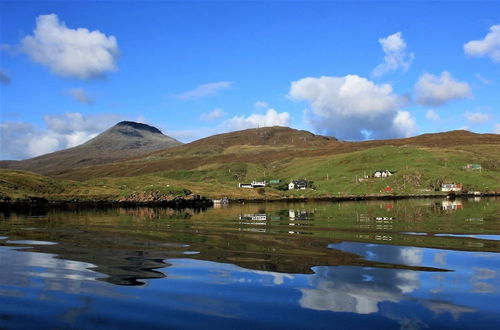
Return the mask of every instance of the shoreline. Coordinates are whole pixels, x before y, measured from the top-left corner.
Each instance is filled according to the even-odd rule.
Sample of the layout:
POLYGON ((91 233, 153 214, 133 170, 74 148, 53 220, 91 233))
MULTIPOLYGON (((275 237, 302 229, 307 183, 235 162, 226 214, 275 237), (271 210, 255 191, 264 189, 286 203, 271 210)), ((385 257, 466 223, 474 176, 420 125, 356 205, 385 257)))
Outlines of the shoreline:
MULTIPOLYGON (((203 210, 214 206, 213 200, 200 195, 198 198, 188 199, 181 198, 165 201, 130 201, 108 200, 50 200, 38 197, 31 197, 20 200, 0 201, 0 210, 14 210, 38 208, 75 208, 82 207, 86 208, 141 207, 165 207, 175 209, 194 209, 203 210)), ((357 195, 335 196, 295 197, 271 198, 239 198, 229 199, 229 204, 262 203, 291 203, 314 202, 333 202, 391 200, 420 199, 446 199, 484 197, 500 197, 500 193, 497 192, 493 193, 484 193, 477 195, 464 193, 458 194, 418 194, 396 195, 357 195)))
POLYGON ((392 200, 417 199, 433 198, 435 199, 439 198, 444 199, 448 198, 450 199, 461 198, 484 197, 500 197, 500 192, 496 192, 494 193, 483 193, 480 195, 476 195, 464 193, 460 194, 418 194, 396 195, 357 195, 335 196, 302 197, 291 197, 267 199, 230 199, 229 203, 255 203, 278 202, 313 202, 317 201, 334 202, 359 201, 392 200))

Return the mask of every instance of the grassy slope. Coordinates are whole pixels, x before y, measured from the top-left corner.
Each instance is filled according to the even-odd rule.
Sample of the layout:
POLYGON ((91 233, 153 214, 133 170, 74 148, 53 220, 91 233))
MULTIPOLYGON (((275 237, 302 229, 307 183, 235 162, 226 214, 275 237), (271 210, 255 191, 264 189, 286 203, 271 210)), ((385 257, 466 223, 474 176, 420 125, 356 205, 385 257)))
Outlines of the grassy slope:
POLYGON ((418 147, 405 147, 383 146, 349 154, 315 159, 300 159, 281 173, 291 176, 299 176, 315 181, 319 193, 342 194, 367 194, 381 192, 385 186, 390 186, 394 189, 394 193, 415 193, 432 191, 443 183, 462 183, 465 190, 496 191, 500 190, 500 170, 484 168, 482 172, 474 172, 464 171, 463 168, 467 163, 500 164, 500 157, 495 146, 482 146, 480 151, 473 152, 464 150, 457 150, 453 148, 445 150, 441 149, 418 147), (371 173, 379 169, 386 169, 398 172, 391 177, 379 179, 370 179, 359 182, 355 180, 371 173))
POLYGON ((94 200, 98 199, 115 200, 143 191, 159 191, 163 194, 168 195, 184 195, 184 189, 170 184, 170 181, 162 180, 152 177, 109 178, 96 179, 88 180, 83 182, 67 180, 56 179, 30 172, 0 169, 0 200, 6 197, 13 199, 24 199, 30 197, 42 197, 52 200, 71 200, 75 199, 84 200, 94 200))
MULTIPOLYGON (((292 196, 333 196, 354 194, 359 195, 381 193, 386 186, 390 186, 394 189, 393 194, 425 193, 434 192, 434 188, 439 188, 441 183, 462 183, 465 190, 500 191, 500 154, 495 146, 482 145, 463 148, 442 149, 408 146, 397 147, 393 146, 383 146, 361 151, 345 154, 306 158, 297 158, 284 162, 273 162, 265 166, 245 163, 215 164, 189 171, 183 170, 158 172, 152 175, 178 180, 187 184, 198 184, 199 188, 210 195, 220 196, 230 187, 235 187, 238 182, 248 182, 254 179, 280 179, 287 183, 291 179, 305 178, 314 181, 317 190, 287 191, 281 192, 274 189, 266 188, 265 196, 271 195, 292 196), (379 169, 387 169, 398 172, 391 177, 379 179, 369 179, 358 183, 355 178, 361 178, 379 169), (483 170, 479 172, 464 171, 463 167, 469 163, 483 163, 483 170), (203 183, 211 187, 210 189, 203 187, 203 183)), ((243 197, 250 192, 241 188, 238 195, 243 197)))
POLYGON ((443 149, 439 148, 408 146, 380 146, 350 153, 298 158, 290 158, 274 161, 266 164, 242 162, 222 163, 213 163, 188 170, 177 170, 161 171, 140 176, 96 178, 79 182, 59 179, 54 179, 28 172, 0 170, 0 195, 16 198, 27 196, 42 196, 51 199, 93 199, 97 198, 118 199, 138 192, 158 190, 165 195, 184 195, 183 187, 199 194, 215 198, 226 196, 233 198, 270 198, 284 196, 326 196, 380 194, 387 185, 394 189, 393 194, 424 193, 432 192, 444 182, 462 183, 465 190, 500 191, 500 153, 497 145, 489 145, 483 144, 443 149), (259 189, 238 189, 236 183, 264 179, 280 179, 285 182, 300 177, 315 181, 316 190, 282 191, 273 188, 259 189), (380 169, 386 169, 398 172, 389 178, 365 180, 359 183, 355 180, 380 169), (467 163, 479 163, 483 165, 482 172, 473 172, 462 170, 467 163))

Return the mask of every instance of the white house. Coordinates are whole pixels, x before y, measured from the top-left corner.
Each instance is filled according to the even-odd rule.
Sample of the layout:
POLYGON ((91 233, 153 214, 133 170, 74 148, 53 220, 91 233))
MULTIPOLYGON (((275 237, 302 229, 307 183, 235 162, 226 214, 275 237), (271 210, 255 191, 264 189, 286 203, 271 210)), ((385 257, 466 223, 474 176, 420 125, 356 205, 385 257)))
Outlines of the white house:
POLYGON ((395 172, 392 172, 388 170, 376 170, 372 175, 372 177, 377 178, 386 177, 390 176, 395 172))
POLYGON ((266 187, 266 181, 255 181, 255 180, 250 183, 239 183, 238 186, 240 188, 253 188, 266 187))
POLYGON ((460 184, 456 184, 452 183, 454 184, 442 184, 441 191, 446 192, 460 192, 462 189, 462 185, 460 184))
POLYGON ((299 180, 293 180, 293 181, 289 183, 288 188, 290 190, 299 189, 303 190, 307 188, 309 183, 307 180, 301 179, 299 180))

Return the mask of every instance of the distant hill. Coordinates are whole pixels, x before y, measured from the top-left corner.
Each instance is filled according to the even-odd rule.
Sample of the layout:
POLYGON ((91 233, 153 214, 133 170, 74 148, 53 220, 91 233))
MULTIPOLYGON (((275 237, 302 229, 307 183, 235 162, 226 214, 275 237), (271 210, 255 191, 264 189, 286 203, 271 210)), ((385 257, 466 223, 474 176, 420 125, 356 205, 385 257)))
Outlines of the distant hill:
POLYGON ((44 174, 55 173, 59 171, 64 170, 108 163, 118 161, 137 156, 150 153, 158 150, 181 145, 182 143, 173 138, 165 135, 158 129, 150 125, 128 121, 122 121, 94 138, 81 145, 71 148, 20 161, 0 161, 0 167, 3 168, 31 171, 44 174))
POLYGON ((334 138, 317 135, 306 131, 277 126, 251 129, 216 135, 195 141, 184 145, 158 151, 121 162, 79 169, 68 169, 55 174, 61 178, 82 180, 107 176, 131 176, 164 171, 186 170, 191 171, 209 167, 226 167, 230 164, 254 164, 265 168, 269 167, 276 170, 296 163, 295 159, 312 159, 332 155, 345 154, 385 146, 414 146, 449 149, 464 146, 479 145, 500 145, 500 134, 477 134, 466 131, 455 131, 432 134, 426 134, 410 138, 386 140, 377 140, 357 142, 340 141, 334 138))
POLYGON ((325 150, 343 144, 332 137, 316 135, 310 132, 286 127, 274 126, 237 131, 208 137, 184 145, 157 151, 144 156, 139 156, 123 162, 92 167, 85 169, 70 169, 54 174, 60 177, 75 179, 82 179, 105 176, 124 176, 145 174, 165 170, 193 169, 210 164, 218 164, 238 162, 267 162, 271 160, 286 159, 295 156, 300 157, 321 154, 325 150))

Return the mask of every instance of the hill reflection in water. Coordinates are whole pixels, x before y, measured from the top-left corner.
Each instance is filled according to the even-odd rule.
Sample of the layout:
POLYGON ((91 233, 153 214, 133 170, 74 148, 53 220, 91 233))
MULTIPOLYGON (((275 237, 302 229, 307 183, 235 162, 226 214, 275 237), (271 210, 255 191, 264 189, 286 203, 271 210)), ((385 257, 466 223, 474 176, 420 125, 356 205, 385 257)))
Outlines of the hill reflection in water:
POLYGON ((143 328, 148 327, 198 328, 207 324, 224 328, 256 327, 319 328, 333 322, 340 327, 362 328, 371 327, 396 328, 450 327, 473 328, 480 322, 487 329, 500 324, 499 308, 500 268, 500 203, 494 199, 452 201, 422 200, 379 202, 232 205, 203 212, 154 208, 74 209, 43 212, 1 213, 0 222, 0 327, 30 327, 36 322, 40 328, 77 327, 90 328, 102 326, 143 328))
POLYGON ((386 245, 394 245, 476 251, 500 251, 500 241, 476 238, 476 234, 500 233, 495 202, 460 201, 459 214, 449 208, 448 201, 417 200, 400 202, 293 204, 270 204, 236 205, 227 208, 211 209, 206 212, 182 211, 159 208, 122 208, 99 210, 78 209, 63 211, 50 210, 47 214, 34 217, 18 214, 3 215, 0 228, 8 240, 3 240, 2 244, 16 246, 29 246, 31 251, 55 254, 59 259, 76 260, 94 265, 96 271, 106 275, 102 280, 121 285, 141 285, 143 280, 165 277, 158 269, 168 266, 167 259, 185 257, 233 264, 246 268, 265 271, 310 274, 314 266, 336 266, 343 265, 435 271, 445 271, 447 267, 430 267, 410 262, 406 259, 388 258, 390 249, 377 254, 378 258, 371 258, 373 248, 366 250, 345 248, 347 242, 380 243, 379 250, 386 245), (9 244, 17 240, 46 241, 58 243, 49 245, 9 244))

